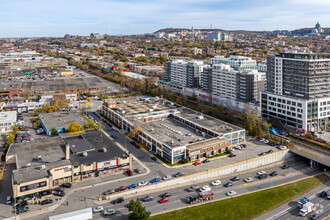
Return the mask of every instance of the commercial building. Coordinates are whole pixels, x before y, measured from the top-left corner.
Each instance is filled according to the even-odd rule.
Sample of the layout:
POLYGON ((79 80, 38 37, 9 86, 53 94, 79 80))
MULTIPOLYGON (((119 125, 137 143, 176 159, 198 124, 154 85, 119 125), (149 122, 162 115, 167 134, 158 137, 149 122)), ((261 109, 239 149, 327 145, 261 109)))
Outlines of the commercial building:
POLYGON ((260 93, 264 91, 266 91, 266 73, 264 72, 260 72, 256 70, 249 70, 247 69, 243 71, 239 71, 237 74, 236 89, 237 100, 239 100, 245 102, 252 102, 256 103, 260 101, 260 93))
POLYGON ((210 41, 214 42, 221 41, 232 41, 232 37, 228 34, 230 33, 216 32, 211 32, 207 34, 207 36, 206 41, 210 41))
POLYGON ((122 172, 130 168, 132 156, 127 154, 101 132, 96 131, 90 133, 73 136, 67 138, 53 137, 22 143, 12 144, 9 148, 6 158, 6 164, 15 164, 16 168, 12 172, 12 182, 13 196, 16 202, 24 201, 32 202, 36 202, 43 197, 51 194, 53 189, 63 183, 80 181, 91 178, 122 172))
POLYGON ((197 88, 201 86, 201 82, 202 78, 201 76, 204 69, 209 67, 209 65, 205 65, 204 66, 203 61, 191 61, 185 62, 182 60, 175 60, 167 62, 166 62, 164 66, 165 72, 165 81, 179 86, 191 88, 197 88))
POLYGON ((10 111, 6 112, 0 112, 0 134, 3 133, 8 132, 12 126, 16 124, 17 116, 17 112, 15 111, 10 111))
POLYGON ((80 124, 83 127, 85 123, 85 119, 78 113, 74 112, 52 112, 54 113, 49 113, 39 114, 38 118, 39 118, 41 125, 45 131, 46 135, 51 135, 51 130, 52 128, 56 128, 58 134, 67 132, 68 127, 72 122, 76 122, 80 124))
POLYGON ((106 100, 100 110, 103 114, 131 135, 132 135, 151 150, 164 158, 171 163, 175 163, 185 158, 191 160, 199 159, 205 157, 225 152, 229 146, 245 142, 245 130, 236 126, 229 124, 214 118, 175 104, 163 99, 153 98, 131 98, 126 100, 120 99, 120 101, 112 100, 106 100))
POLYGON ((257 65, 256 61, 249 57, 231 55, 230 57, 226 58, 223 56, 216 56, 213 58, 211 58, 211 65, 218 64, 224 64, 228 65, 235 70, 253 69, 257 69, 257 65))
POLYGON ((293 52, 286 52, 267 58, 267 92, 261 93, 261 100, 262 116, 269 119, 274 118, 280 120, 283 124, 306 131, 307 130, 313 131, 326 129, 329 125, 330 109, 330 54, 301 53, 293 52))

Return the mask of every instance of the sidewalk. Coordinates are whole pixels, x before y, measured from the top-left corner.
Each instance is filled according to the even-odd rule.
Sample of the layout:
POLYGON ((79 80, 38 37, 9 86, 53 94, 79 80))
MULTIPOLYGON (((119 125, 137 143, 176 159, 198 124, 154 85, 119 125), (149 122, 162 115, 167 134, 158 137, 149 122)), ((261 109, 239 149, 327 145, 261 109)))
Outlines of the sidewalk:
MULTIPOLYGON (((277 218, 283 214, 285 212, 287 212, 296 208, 296 203, 289 202, 277 208, 255 219, 256 220, 269 220, 277 218)), ((330 181, 329 181, 324 184, 312 190, 304 195, 306 197, 310 199, 310 200, 314 199, 319 192, 323 191, 327 191, 330 187, 330 181)))

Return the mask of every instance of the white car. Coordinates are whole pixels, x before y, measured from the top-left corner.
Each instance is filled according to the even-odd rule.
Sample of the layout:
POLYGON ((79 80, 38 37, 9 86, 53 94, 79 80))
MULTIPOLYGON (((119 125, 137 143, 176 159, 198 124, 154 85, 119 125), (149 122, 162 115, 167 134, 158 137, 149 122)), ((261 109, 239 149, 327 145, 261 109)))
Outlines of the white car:
POLYGON ((260 171, 256 174, 258 175, 262 175, 267 173, 264 171, 260 171))
POLYGON ((228 196, 232 196, 236 194, 236 192, 234 191, 230 191, 225 194, 228 196))
POLYGON ((220 180, 216 180, 211 183, 212 186, 216 186, 221 185, 221 181, 220 180))
POLYGON ((269 140, 265 139, 264 142, 266 144, 270 143, 269 142, 269 140))
POLYGON ((104 211, 103 214, 103 215, 107 216, 108 215, 114 215, 115 214, 115 210, 113 209, 108 209, 104 211))
POLYGON ((93 209, 93 213, 95 213, 100 212, 104 210, 103 206, 98 206, 94 208, 93 209))
POLYGON ((199 192, 202 192, 211 191, 211 187, 207 186, 203 186, 203 187, 199 189, 199 192))
POLYGON ((243 180, 248 183, 248 182, 252 182, 253 180, 253 178, 249 177, 243 180))
POLYGON ((277 148, 281 150, 286 150, 287 148, 287 146, 281 145, 277 148))
POLYGON ((169 175, 164 176, 162 179, 165 180, 171 179, 171 176, 169 175))
POLYGON ((138 186, 143 186, 148 185, 148 181, 143 181, 139 183, 138 182, 138 186))

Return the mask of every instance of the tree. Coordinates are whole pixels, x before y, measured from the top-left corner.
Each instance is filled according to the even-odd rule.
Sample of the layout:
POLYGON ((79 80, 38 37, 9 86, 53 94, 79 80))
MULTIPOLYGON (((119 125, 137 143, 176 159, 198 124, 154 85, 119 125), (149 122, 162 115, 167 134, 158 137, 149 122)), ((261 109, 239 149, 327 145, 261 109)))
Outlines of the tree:
POLYGON ((39 126, 40 128, 41 122, 40 124, 40 120, 36 120, 34 123, 34 127, 36 130, 39 126))
POLYGON ((87 101, 91 101, 91 97, 87 97, 86 99, 87 101))
POLYGON ((12 132, 15 136, 18 134, 18 127, 15 125, 13 125, 9 128, 11 128, 12 132))
POLYGON ((58 109, 60 109, 67 108, 68 104, 68 100, 65 98, 62 98, 55 100, 53 106, 57 108, 58 109))
POLYGON ((82 130, 84 128, 77 122, 73 122, 69 125, 68 130, 70 132, 77 132, 82 130))
POLYGON ((149 219, 151 212, 147 211, 145 207, 143 207, 141 202, 139 198, 137 198, 137 201, 131 200, 129 204, 128 205, 128 210, 131 212, 128 217, 129 220, 145 220, 149 219))
POLYGON ((15 143, 15 139, 16 135, 14 135, 11 131, 7 137, 6 143, 5 144, 5 148, 7 148, 13 143, 15 143))
POLYGON ((53 135, 57 135, 57 129, 54 127, 52 127, 51 130, 51 134, 53 135))

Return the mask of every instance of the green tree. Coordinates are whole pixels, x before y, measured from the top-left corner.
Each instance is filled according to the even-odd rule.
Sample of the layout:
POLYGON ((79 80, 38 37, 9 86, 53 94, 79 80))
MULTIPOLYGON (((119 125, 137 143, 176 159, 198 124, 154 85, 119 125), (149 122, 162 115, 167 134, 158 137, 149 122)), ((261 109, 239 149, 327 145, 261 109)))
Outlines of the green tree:
POLYGON ((77 132, 82 130, 84 128, 77 122, 73 122, 69 125, 68 130, 70 132, 77 132))
POLYGON ((148 211, 147 211, 145 207, 143 207, 141 202, 138 197, 137 200, 138 201, 131 200, 129 204, 128 205, 128 210, 131 212, 128 217, 129 220, 145 220, 149 219, 151 213, 148 211))
POLYGON ((13 125, 9 128, 11 128, 12 132, 15 136, 15 138, 18 133, 18 127, 15 125, 13 125))
POLYGON ((36 130, 39 126, 40 128, 41 122, 40 124, 40 120, 38 120, 34 122, 34 127, 36 130))
POLYGON ((5 144, 5 148, 8 148, 12 143, 16 143, 15 142, 16 135, 14 135, 11 131, 7 137, 6 143, 5 144))
POLYGON ((51 134, 53 135, 57 135, 57 129, 54 127, 52 127, 51 130, 51 134))

